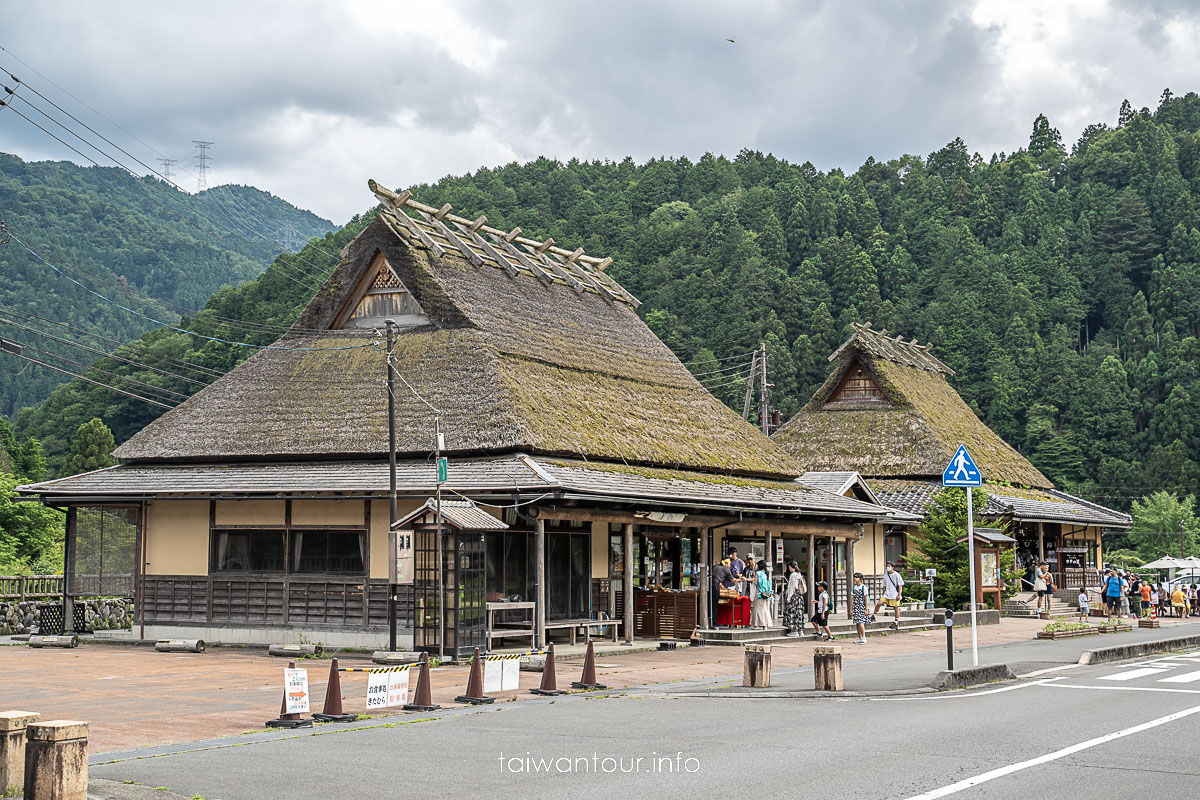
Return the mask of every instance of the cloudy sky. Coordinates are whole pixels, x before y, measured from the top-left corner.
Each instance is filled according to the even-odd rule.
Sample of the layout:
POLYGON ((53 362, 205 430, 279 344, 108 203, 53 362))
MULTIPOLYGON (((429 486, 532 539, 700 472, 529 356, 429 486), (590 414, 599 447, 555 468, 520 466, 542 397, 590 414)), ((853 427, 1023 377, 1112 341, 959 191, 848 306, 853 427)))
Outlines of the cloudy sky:
MULTIPOLYGON (((1070 145, 1089 122, 1114 122, 1122 98, 1153 109, 1164 86, 1178 94, 1200 89, 1199 13, 1183 3, 1085 0, 964 2, 743 2, 739 0, 474 1, 351 0, 319 2, 96 3, 0 1, 0 69, 9 70, 152 166, 160 156, 180 159, 181 185, 194 187, 191 139, 213 140, 211 182, 252 183, 339 223, 374 204, 365 184, 369 176, 396 187, 539 156, 617 159, 758 149, 792 160, 851 171, 872 155, 881 160, 907 153, 928 154, 958 135, 983 156, 1024 146, 1035 115, 1045 112, 1070 145)), ((77 157, 9 111, 0 113, 0 149, 30 160, 77 157)))

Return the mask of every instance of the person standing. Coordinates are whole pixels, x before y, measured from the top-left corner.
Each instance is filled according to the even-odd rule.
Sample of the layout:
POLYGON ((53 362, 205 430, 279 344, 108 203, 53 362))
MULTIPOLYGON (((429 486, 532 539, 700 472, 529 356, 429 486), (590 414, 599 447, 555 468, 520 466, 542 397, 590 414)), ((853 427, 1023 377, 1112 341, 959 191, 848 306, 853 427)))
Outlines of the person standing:
POLYGON ((853 586, 851 591, 852 607, 852 618, 858 633, 858 638, 854 640, 854 644, 866 644, 865 627, 871 617, 868 611, 869 605, 869 593, 861 573, 855 572, 853 576, 853 586))
POLYGON ((832 641, 833 637, 828 625, 828 617, 830 609, 830 597, 828 591, 828 585, 825 581, 821 581, 816 585, 817 597, 812 620, 816 634, 823 640, 832 641))
POLYGON ((735 582, 739 582, 744 576, 746 565, 744 561, 740 558, 736 548, 730 548, 728 552, 729 564, 732 575, 735 582))
POLYGON ((1130 580, 1129 596, 1130 612, 1134 619, 1142 617, 1142 591, 1143 583, 1138 575, 1130 573, 1130 580))
POLYGON ((1110 568, 1108 575, 1105 580, 1105 599, 1106 609, 1109 616, 1120 616, 1120 612, 1121 598, 1123 593, 1121 580, 1114 569, 1110 568))
POLYGON ((1079 623, 1085 623, 1090 613, 1089 602, 1089 598, 1086 587, 1081 586, 1077 601, 1078 603, 1079 623))
POLYGON ((787 586, 784 598, 783 623, 786 629, 785 636, 792 637, 799 637, 805 626, 805 600, 807 592, 807 587, 798 563, 794 561, 789 561, 786 566, 787 576, 787 586))
POLYGON ((1129 574, 1122 569, 1117 573, 1121 580, 1122 590, 1121 595, 1119 616, 1124 617, 1130 615, 1130 604, 1129 600, 1130 586, 1130 581, 1129 574))
POLYGON ((1051 611, 1053 593, 1055 589, 1053 578, 1046 561, 1039 563, 1039 570, 1038 581, 1035 581, 1035 587, 1040 585, 1039 596, 1039 611, 1043 610, 1047 612, 1051 611))
POLYGON ((894 621, 892 625, 893 629, 899 629, 902 589, 905 583, 892 562, 887 561, 883 578, 884 588, 883 595, 876 603, 869 617, 869 622, 876 622, 875 618, 881 606, 886 606, 892 609, 894 613, 894 621))
POLYGON ((719 603, 722 589, 726 589, 733 586, 732 573, 728 565, 728 558, 712 567, 711 578, 711 586, 709 594, 710 610, 710 623, 714 629, 718 627, 717 622, 719 603))
POLYGON ((1142 616, 1149 616, 1151 607, 1153 592, 1151 583, 1148 581, 1141 581, 1142 616))
POLYGON ((758 562, 754 577, 751 596, 752 600, 751 627, 764 629, 771 626, 770 602, 775 593, 772 587, 771 580, 765 559, 758 562))

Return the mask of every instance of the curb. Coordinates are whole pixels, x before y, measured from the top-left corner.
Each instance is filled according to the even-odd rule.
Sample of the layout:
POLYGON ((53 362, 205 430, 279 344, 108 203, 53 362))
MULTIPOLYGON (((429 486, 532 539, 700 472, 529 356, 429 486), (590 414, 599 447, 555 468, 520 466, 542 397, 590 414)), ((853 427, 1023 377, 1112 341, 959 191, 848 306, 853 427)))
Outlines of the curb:
POLYGON ((689 692, 667 693, 662 696, 669 698, 717 698, 740 699, 809 699, 890 697, 935 694, 939 690, 929 687, 871 691, 826 691, 808 690, 780 691, 756 691, 752 693, 730 692, 689 692))
POLYGON ((1142 656, 1200 645, 1200 635, 1114 646, 1085 651, 1080 657, 1078 665, 1092 665, 1135 658, 1142 656))
POLYGON ((930 685, 935 690, 960 689, 975 686, 996 681, 1015 680, 1016 676, 1010 667, 1006 664, 1000 664, 967 668, 959 670, 949 671, 944 670, 938 673, 930 685))

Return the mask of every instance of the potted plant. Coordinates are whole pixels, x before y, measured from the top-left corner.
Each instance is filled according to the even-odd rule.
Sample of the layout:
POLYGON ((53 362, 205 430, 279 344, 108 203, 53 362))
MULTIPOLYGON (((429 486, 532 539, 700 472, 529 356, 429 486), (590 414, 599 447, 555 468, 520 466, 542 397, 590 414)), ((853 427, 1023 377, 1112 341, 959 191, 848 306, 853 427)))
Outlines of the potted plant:
POLYGON ((1062 639, 1096 635, 1097 629, 1085 623, 1070 621, 1066 619, 1058 619, 1044 626, 1042 631, 1038 632, 1036 638, 1041 639, 1062 639))

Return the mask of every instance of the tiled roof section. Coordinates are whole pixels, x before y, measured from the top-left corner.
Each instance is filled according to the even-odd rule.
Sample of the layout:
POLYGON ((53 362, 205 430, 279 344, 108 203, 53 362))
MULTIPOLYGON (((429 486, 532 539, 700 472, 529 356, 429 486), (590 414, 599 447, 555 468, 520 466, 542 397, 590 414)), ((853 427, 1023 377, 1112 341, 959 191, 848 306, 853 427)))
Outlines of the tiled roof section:
POLYGON ((758 480, 681 471, 589 462, 558 461, 539 459, 537 463, 567 491, 588 495, 653 499, 665 502, 711 503, 779 510, 791 510, 827 515, 874 519, 887 518, 888 509, 792 482, 758 480))
MULTIPOLYGON (((985 514, 990 517, 1008 516, 1020 521, 1039 521, 1118 528, 1128 528, 1132 522, 1129 516, 1056 490, 1019 489, 1015 487, 985 485, 990 497, 985 514)), ((922 516, 933 497, 942 487, 938 482, 874 479, 868 482, 883 504, 922 516)))
MULTIPOLYGON (((23 493, 49 496, 121 496, 211 494, 292 494, 316 492, 386 493, 389 487, 389 471, 387 461, 332 461, 306 463, 121 465, 79 475, 19 487, 23 493)), ((549 487, 547 482, 517 458, 454 461, 444 488, 461 491, 495 490, 500 491, 535 490, 549 487)), ((397 480, 399 489, 409 494, 431 492, 436 488, 436 468, 431 462, 402 462, 397 465, 397 480)))
MULTIPOLYGON (((632 467, 620 464, 559 460, 516 455, 505 458, 451 461, 448 481, 443 486, 448 493, 517 492, 573 495, 598 501, 608 498, 661 503, 808 516, 834 516, 862 520, 888 518, 889 509, 787 481, 769 481, 689 471, 632 467)), ((39 496, 51 503, 56 498, 127 498, 175 496, 270 496, 328 493, 385 495, 388 490, 388 464, 380 461, 243 464, 125 464, 75 476, 19 487, 21 494, 39 496)), ((398 491, 406 495, 427 495, 436 489, 435 465, 425 460, 400 462, 397 466, 398 491)))
MULTIPOLYGON (((488 531, 506 530, 509 526, 501 520, 469 501, 463 500, 449 500, 443 499, 440 504, 440 512, 444 521, 461 530, 488 531)), ((423 506, 396 522, 393 528, 403 528, 410 524, 413 520, 438 511, 438 502, 431 497, 423 506)))
POLYGON ((438 209, 415 201, 410 191, 394 192, 371 180, 368 185, 385 207, 384 219, 396 233, 410 239, 415 239, 438 258, 448 251, 456 251, 477 266, 487 264, 504 270, 511 275, 523 274, 535 277, 545 283, 563 282, 579 293, 591 292, 638 307, 642 303, 605 273, 613 259, 587 256, 580 247, 573 251, 556 246, 553 239, 542 241, 521 236, 521 228, 505 231, 488 226, 486 216, 471 220, 452 214, 449 203, 438 209))
POLYGON ((902 336, 889 337, 886 329, 877 331, 872 328, 870 321, 865 323, 851 323, 855 333, 829 357, 829 361, 836 361, 846 349, 856 346, 875 357, 891 361, 895 363, 945 375, 953 375, 955 372, 931 354, 932 344, 919 345, 915 338, 909 341, 904 341, 902 336))
POLYGON ((850 471, 808 471, 801 475, 798 480, 803 485, 838 494, 842 494, 858 476, 858 472, 850 471))

